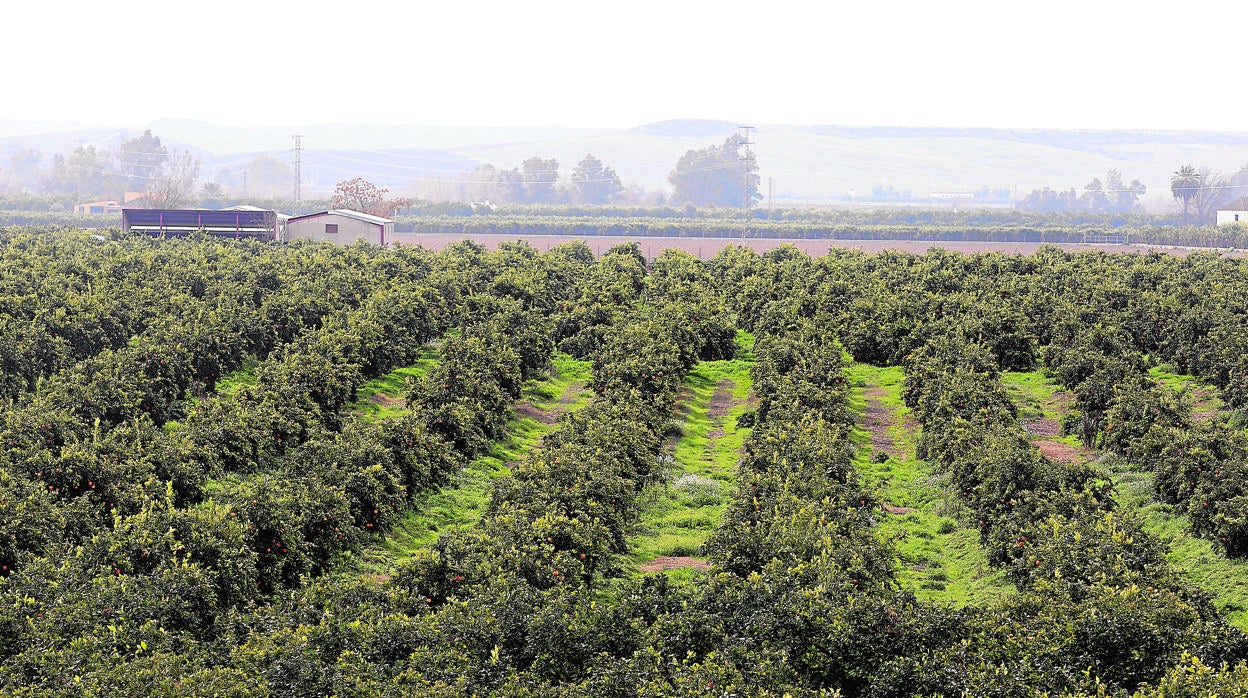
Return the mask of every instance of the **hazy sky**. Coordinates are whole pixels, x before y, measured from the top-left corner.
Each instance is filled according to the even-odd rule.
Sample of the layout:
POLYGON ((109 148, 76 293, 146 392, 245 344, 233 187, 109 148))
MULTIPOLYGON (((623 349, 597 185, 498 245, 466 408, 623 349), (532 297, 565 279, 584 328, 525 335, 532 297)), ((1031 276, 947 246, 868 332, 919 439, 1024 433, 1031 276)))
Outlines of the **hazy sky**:
POLYGON ((840 2, 771 0, 753 3, 632 0, 628 2, 470 0, 318 3, 221 0, 201 3, 21 1, 6 3, 0 37, 4 89, 0 119, 74 121, 86 124, 140 125, 165 117, 185 117, 230 124, 282 126, 334 122, 458 125, 628 127, 671 118, 715 118, 741 123, 1227 130, 1248 131, 1243 27, 1248 25, 1248 4, 1086 2, 840 2))

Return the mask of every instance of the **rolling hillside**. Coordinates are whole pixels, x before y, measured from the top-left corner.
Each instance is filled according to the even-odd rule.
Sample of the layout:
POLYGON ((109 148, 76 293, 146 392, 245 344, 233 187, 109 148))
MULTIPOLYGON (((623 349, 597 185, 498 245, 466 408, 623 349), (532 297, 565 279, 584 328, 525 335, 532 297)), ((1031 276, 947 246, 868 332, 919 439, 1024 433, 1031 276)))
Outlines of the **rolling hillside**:
MULTIPOLYGON (((772 186, 777 204, 845 202, 869 197, 874 187, 890 187, 918 198, 988 188, 1010 190, 1017 198, 1036 188, 1078 188, 1116 168, 1127 182, 1138 178, 1149 188, 1145 203, 1157 211, 1173 206, 1168 188, 1170 175, 1178 166, 1189 163, 1229 175, 1248 164, 1248 132, 1146 132, 913 128, 821 125, 811 126, 758 124, 753 134, 764 196, 772 186)), ((673 120, 626 129, 502 128, 344 124, 297 126, 286 129, 246 129, 185 120, 161 120, 148 125, 168 146, 194 151, 204 164, 200 172, 211 179, 221 168, 238 168, 260 153, 293 162, 293 133, 303 134, 304 193, 327 193, 337 181, 360 175, 398 192, 427 192, 442 184, 463 180, 473 167, 488 163, 507 170, 534 156, 558 159, 564 181, 580 158, 590 152, 618 171, 624 183, 650 190, 668 189, 666 177, 684 151, 718 144, 738 130, 735 121, 673 120)), ((0 122, 0 169, 8 165, 8 155, 26 147, 41 151, 47 163, 54 153, 71 151, 79 141, 109 150, 143 129, 0 122)))

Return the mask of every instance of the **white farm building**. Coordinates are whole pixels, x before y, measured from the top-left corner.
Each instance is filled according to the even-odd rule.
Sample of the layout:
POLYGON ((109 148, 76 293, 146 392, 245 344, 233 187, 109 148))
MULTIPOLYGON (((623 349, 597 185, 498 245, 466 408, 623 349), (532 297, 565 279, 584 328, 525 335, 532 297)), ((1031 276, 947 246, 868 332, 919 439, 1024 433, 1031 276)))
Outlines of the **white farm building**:
POLYGON ((1248 197, 1241 197, 1235 201, 1218 208, 1216 215, 1216 222, 1218 226, 1236 223, 1241 223, 1248 224, 1248 197))
POLYGON ((293 217, 286 222, 284 239, 288 241, 303 239, 321 242, 333 242, 345 245, 349 245, 362 240, 378 245, 384 245, 391 241, 394 231, 394 220, 350 210, 336 209, 328 211, 293 217))

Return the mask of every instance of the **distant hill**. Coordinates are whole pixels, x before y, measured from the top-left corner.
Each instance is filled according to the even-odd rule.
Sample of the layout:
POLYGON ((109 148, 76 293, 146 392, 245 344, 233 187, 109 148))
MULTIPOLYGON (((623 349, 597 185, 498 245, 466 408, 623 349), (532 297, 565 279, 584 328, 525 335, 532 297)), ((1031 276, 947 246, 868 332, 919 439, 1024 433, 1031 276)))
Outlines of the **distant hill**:
POLYGON ((644 125, 631 129, 631 133, 642 136, 679 137, 705 137, 730 135, 738 130, 739 125, 726 121, 682 119, 684 120, 671 120, 644 125))
MULTIPOLYGON (((1127 181, 1139 178, 1148 188, 1147 199, 1155 210, 1172 207, 1168 178, 1180 166, 1188 163, 1230 175, 1248 163, 1248 132, 1130 131, 1086 131, 751 124, 764 195, 772 191, 778 204, 814 204, 867 198, 874 187, 889 187, 921 199, 933 194, 968 193, 985 187, 1009 190, 1019 197, 1036 188, 1078 189, 1113 168, 1127 181)), ((650 190, 668 190, 667 176, 686 150, 720 144, 739 127, 733 121, 678 119, 620 129, 518 128, 348 124, 324 124, 274 128, 242 128, 188 120, 164 120, 137 127, 83 127, 72 124, 37 124, 0 121, 0 171, 7 166, 8 155, 27 146, 42 151, 47 163, 55 152, 70 152, 79 140, 107 150, 148 127, 171 147, 190 149, 201 158, 205 178, 264 153, 291 164, 295 133, 302 135, 305 193, 328 192, 336 182, 360 175, 401 194, 431 181, 456 182, 480 164, 512 169, 529 157, 556 158, 565 182, 582 156, 590 152, 617 171, 624 182, 650 190)))
MULTIPOLYGON (((832 126, 790 126, 758 124, 752 136, 765 196, 771 184, 778 204, 821 203, 846 199, 851 190, 860 201, 877 186, 890 186, 922 198, 932 194, 976 191, 984 187, 1010 190, 1020 197, 1037 188, 1080 189, 1094 177, 1104 179, 1108 169, 1118 169, 1127 182, 1139 178, 1150 190, 1146 199, 1156 208, 1170 207, 1169 178, 1176 168, 1188 163, 1229 174, 1248 164, 1248 133, 1088 131, 1035 131, 832 126)), ((558 158, 565 178, 582 155, 589 151, 617 170, 623 179, 648 188, 667 188, 666 177, 685 150, 719 144, 737 130, 733 122, 666 122, 588 137, 565 138, 519 143, 503 143, 459 149, 472 158, 512 166, 533 154, 558 158)))
MULTIPOLYGON (((309 149, 302 154, 301 172, 303 191, 310 196, 331 192, 337 182, 362 176, 380 187, 389 189, 395 193, 402 193, 412 188, 416 181, 431 179, 453 179, 483 163, 450 151, 425 149, 361 150, 349 149, 339 150, 309 149)), ((288 164, 293 162, 293 152, 288 150, 241 153, 224 156, 201 156, 201 172, 205 178, 211 179, 220 171, 243 172, 255 156, 268 156, 288 164)))

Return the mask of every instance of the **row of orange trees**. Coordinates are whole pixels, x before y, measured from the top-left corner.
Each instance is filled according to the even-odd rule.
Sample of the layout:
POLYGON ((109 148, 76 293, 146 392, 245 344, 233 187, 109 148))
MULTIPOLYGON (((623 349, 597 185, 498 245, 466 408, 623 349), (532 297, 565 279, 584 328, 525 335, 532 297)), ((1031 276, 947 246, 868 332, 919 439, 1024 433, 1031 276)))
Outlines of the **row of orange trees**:
MULTIPOLYGON (((1181 580, 1167 562, 1160 542, 1143 532, 1131 512, 1116 511, 1108 474, 1086 464, 1050 461, 1030 444, 1001 381, 991 352, 981 344, 954 337, 936 339, 913 353, 907 362, 906 399, 923 425, 921 456, 940 465, 977 526, 990 563, 1003 566, 1021 593, 1000 607, 982 610, 979 620, 1010 631, 1011 638, 998 635, 970 650, 976 661, 956 685, 972 693, 1000 689, 1001 675, 992 667, 995 661, 1009 667, 1010 680, 1057 690, 1095 690, 1095 681, 1128 689, 1157 680, 1186 654, 1196 654, 1209 663, 1242 658, 1243 635, 1227 624, 1203 593, 1181 580)), ((967 647, 937 647, 913 658, 912 679, 931 690, 948 690, 947 679, 931 682, 932 667, 966 662, 967 647)))
MULTIPOLYGON (((102 669, 91 676, 98 686, 156 686, 160 692, 193 694, 228 690, 276 695, 383 694, 455 695, 504 690, 515 695, 548 695, 564 686, 630 687, 618 675, 632 670, 629 658, 645 647, 639 602, 618 603, 602 593, 604 580, 618 573, 618 554, 638 510, 640 493, 660 472, 658 455, 668 415, 687 368, 707 349, 705 340, 690 331, 696 313, 662 291, 638 287, 630 294, 607 275, 624 304, 618 311, 627 322, 601 326, 600 345, 594 353, 593 401, 544 440, 543 447, 494 486, 483 520, 474 529, 451 532, 381 583, 347 576, 323 577, 255 609, 238 608, 216 626, 217 640, 202 640, 186 653, 168 648, 146 665, 136 656, 125 676, 102 669)), ((490 385, 502 365, 520 366, 520 349, 493 345, 484 353, 471 348, 483 329, 463 327, 457 346, 465 361, 452 358, 450 337, 443 343, 443 360, 411 394, 415 413, 427 413, 450 440, 470 445, 490 436, 489 427, 456 400, 442 400, 457 386, 469 386, 470 403, 511 389, 506 378, 490 385)), ((634 248, 610 253, 599 264, 644 275, 634 248)), ((577 296, 594 295, 592 271, 577 288, 577 296)), ((666 672, 655 666, 656 681, 666 672)))
POLYGON ((1138 379, 1162 359, 1234 390, 1248 279, 1242 263, 1214 258, 1076 256, 1048 249, 1030 257, 835 253, 815 260, 787 247, 762 255, 731 247, 706 263, 673 251, 647 265, 634 245, 595 258, 583 244, 540 253, 525 245, 457 246, 445 252, 296 246, 279 250, 209 241, 114 241, 136 247, 134 273, 143 274, 144 249, 181 250, 237 268, 251 297, 232 315, 212 272, 201 290, 223 310, 199 315, 197 344, 151 320, 122 346, 101 348, 19 389, 6 414, 0 493, 8 568, 0 576, 0 684, 5 695, 698 695, 1131 695, 1192 695, 1235 688, 1248 652, 1248 641, 1166 563, 1162 546, 1117 506, 1103 469, 1048 461, 1029 443, 999 375, 1041 362, 1074 390, 1079 414, 1066 422, 1096 444, 1144 462, 1164 480, 1206 449, 1175 396, 1138 379), (880 504, 856 477, 843 349, 858 360, 905 365, 904 398, 923 423, 922 455, 941 468, 959 525, 979 530, 986 554, 1018 587, 999 602, 957 608, 919 602, 897 583, 893 551, 875 532, 880 504), (696 360, 731 357, 735 324, 756 333, 755 407, 732 498, 704 552, 715 566, 692 585, 627 574, 622 555, 647 503, 643 493, 664 476, 662 446, 683 377, 696 360), (594 398, 492 487, 480 525, 452 532, 387 575, 363 578, 352 570, 355 550, 392 526, 417 491, 433 488, 504 433, 508 406, 557 348, 592 360, 594 398), (400 418, 362 425, 346 409, 361 381, 408 361, 429 340, 439 342, 440 362, 408 389, 409 411, 400 418), (237 337, 254 338, 242 355, 218 354, 237 337), (255 361, 253 385, 234 372, 245 356, 255 361), (217 371, 186 370, 208 356, 221 357, 217 371), (295 289, 321 289, 321 301, 305 303, 295 289))
MULTIPOLYGON (((793 315, 813 317, 859 360, 905 366, 904 398, 923 425, 919 455, 937 464, 963 524, 978 529, 989 562, 1004 568, 1019 590, 997 602, 952 612, 925 604, 894 602, 868 642, 887 648, 874 658, 855 656, 856 680, 835 684, 848 695, 993 695, 1084 694, 1197 695, 1238 685, 1244 667, 1216 669, 1222 662, 1243 662, 1248 645, 1242 632, 1229 626, 1203 593, 1178 577, 1158 540, 1141 532, 1139 520, 1116 507, 1108 473, 1096 466, 1052 462, 1034 448, 1000 379, 1001 370, 1031 369, 1042 356, 1049 371, 1075 389, 1078 413, 1065 422, 1097 443, 1121 444, 1160 475, 1179 468, 1199 485, 1238 471, 1233 467, 1217 472, 1216 458, 1193 463, 1207 445, 1186 432, 1178 398, 1140 377, 1149 364, 1191 356, 1233 375, 1241 355, 1235 341, 1219 342, 1243 324, 1244 264, 1212 257, 1072 255, 1049 249, 1031 257, 837 253, 815 260, 785 248, 762 256, 731 248, 709 262, 717 279, 744 322, 758 331, 793 327, 793 315)), ((846 623, 808 640, 812 654, 851 631, 846 623)), ((1225 505, 1210 512, 1232 512, 1239 491, 1227 489, 1225 505)))
MULTIPOLYGON (((333 312, 327 299, 350 288, 367 288, 367 275, 309 248, 274 251, 247 245, 231 247, 207 242, 160 245, 140 238, 123 244, 76 235, 47 242, 83 270, 101 270, 82 283, 83 287, 112 288, 111 294, 128 300, 83 307, 77 323, 109 326, 116 308, 132 308, 143 324, 119 346, 82 350, 79 360, 39 379, 36 385, 17 393, 4 413, 0 441, 4 446, 4 535, 0 537, 0 572, 14 572, 25 555, 39 556, 66 544, 73 544, 112 524, 114 514, 136 514, 151 497, 162 498, 169 487, 176 502, 203 499, 197 488, 206 476, 205 454, 188 441, 169 434, 196 402, 192 396, 210 392, 221 374, 237 368, 246 356, 262 359, 320 325, 333 312), (322 264, 338 271, 316 279, 283 270, 285 265, 322 264), (177 310, 161 315, 171 305, 151 299, 145 291, 130 298, 129 290, 150 287, 175 298, 177 310), (150 301, 154 314, 149 316, 137 308, 150 301)), ((15 233, 8 239, 17 248, 38 247, 30 233, 15 233)))
POLYGON ((1171 321, 1161 316, 1157 321, 1161 331, 1138 342, 1114 316, 1099 318, 1093 327, 1061 326, 1059 339, 1046 350, 1046 369, 1074 394, 1077 411, 1065 426, 1080 436, 1086 444, 1126 458, 1135 467, 1152 472, 1156 497, 1187 516, 1192 532, 1211 540, 1228 555, 1240 557, 1248 553, 1248 519, 1244 518, 1248 494, 1248 441, 1241 430, 1210 414, 1205 420, 1195 418, 1191 397, 1164 386, 1150 376, 1144 347, 1190 370, 1199 370, 1210 383, 1221 388, 1227 406, 1242 409, 1244 398, 1238 387, 1244 380, 1245 357, 1241 345, 1242 319, 1234 314, 1222 317, 1227 323, 1200 329, 1201 322, 1189 312, 1171 321), (1178 332, 1164 331, 1172 321, 1178 332))
POLYGON ((1136 244, 1243 249, 1248 246, 1248 226, 1176 226, 1145 217, 1127 216, 1101 216, 1069 217, 981 213, 963 216, 875 213, 866 217, 850 215, 805 219, 785 216, 779 219, 729 217, 709 218, 641 215, 627 216, 607 216, 586 212, 582 215, 560 215, 538 210, 533 212, 505 212, 476 216, 432 215, 400 217, 395 228, 402 234, 473 236, 478 235, 560 235, 587 238, 602 236, 814 240, 876 240, 917 242, 932 241, 1080 244, 1108 235, 1136 244))
MULTIPOLYGON (((482 399, 501 390, 513 398, 519 385, 548 362, 552 340, 532 346, 527 340, 550 333, 554 308, 580 288, 580 275, 593 261, 582 246, 541 255, 524 245, 493 253, 469 244, 435 255, 423 251, 311 246, 273 249, 203 240, 156 243, 142 239, 104 244, 215 257, 235 275, 249 272, 237 259, 255 255, 256 280, 244 284, 245 300, 284 293, 284 303, 254 305, 284 311, 278 318, 231 311, 219 297, 220 314, 201 313, 184 328, 157 317, 150 330, 116 351, 108 349, 49 378, 6 411, 0 493, 4 539, 0 544, 0 592, 3 596, 0 684, 15 692, 62 694, 85 675, 106 686, 133 675, 126 666, 158 656, 189 662, 186 647, 222 639, 231 615, 264 603, 279 589, 300 589, 310 580, 348 562, 351 553, 394 522, 413 495, 445 482, 482 444, 462 444, 445 425, 448 412, 485 432, 498 432, 509 405, 482 399), (403 417, 365 426, 345 411, 361 381, 412 361, 419 347, 457 327, 443 342, 449 358, 412 390, 426 399, 403 417), (255 360, 254 383, 223 393, 213 391, 219 375, 239 365, 243 356, 255 360), (483 354, 496 362, 481 380, 465 379, 460 369, 483 354), (306 302, 307 282, 320 286, 316 302, 306 302), (198 373, 193 366, 213 359, 214 372, 198 373), (484 348, 477 355, 460 350, 470 344, 484 348)), ((227 290, 205 283, 205 296, 228 296, 227 290)))

